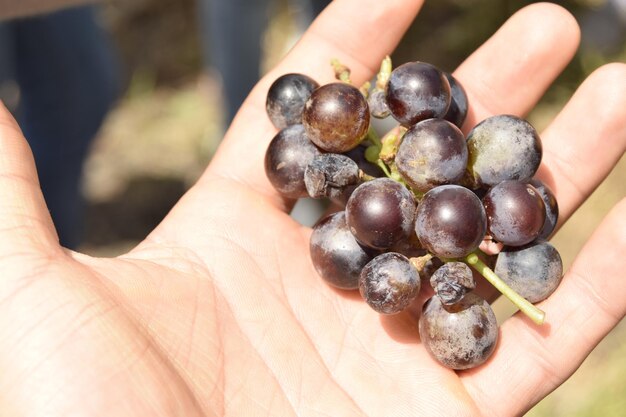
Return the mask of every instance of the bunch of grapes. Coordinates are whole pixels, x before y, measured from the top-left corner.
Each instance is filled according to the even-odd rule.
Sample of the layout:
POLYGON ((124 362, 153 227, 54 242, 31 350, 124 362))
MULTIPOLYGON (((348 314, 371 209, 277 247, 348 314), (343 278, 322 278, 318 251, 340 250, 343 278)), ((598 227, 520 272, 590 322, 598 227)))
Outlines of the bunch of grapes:
POLYGON ((391 61, 386 57, 372 89, 368 83, 360 88, 351 85, 349 69, 337 62, 333 63, 338 81, 322 86, 304 74, 285 74, 272 83, 267 98, 267 113, 280 132, 273 138, 266 153, 265 170, 273 186, 286 198, 329 198, 344 209, 320 220, 314 227, 310 243, 311 259, 318 273, 328 284, 341 289, 358 289, 368 305, 381 314, 395 314, 407 308, 415 300, 425 280, 435 293, 424 305, 419 321, 419 333, 425 348, 442 364, 453 369, 468 369, 484 363, 495 349, 499 329, 491 306, 475 292, 474 268, 539 325, 544 321, 544 313, 532 305, 550 296, 562 279, 562 263, 558 251, 546 240, 555 229, 559 210, 552 191, 534 176, 542 158, 542 144, 536 131, 527 121, 511 115, 492 116, 475 126, 466 137, 461 130, 468 111, 468 98, 461 84, 452 76, 425 62, 409 62, 392 70, 391 61), (382 118, 391 116, 400 124, 381 139, 370 125, 371 117, 382 118))

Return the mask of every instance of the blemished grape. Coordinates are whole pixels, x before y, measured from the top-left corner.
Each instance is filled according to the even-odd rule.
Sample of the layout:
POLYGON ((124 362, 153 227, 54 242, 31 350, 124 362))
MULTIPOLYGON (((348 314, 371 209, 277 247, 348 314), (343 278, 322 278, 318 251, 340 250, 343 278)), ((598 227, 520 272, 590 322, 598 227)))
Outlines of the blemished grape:
POLYGON ((413 267, 407 257, 398 253, 390 252, 377 256, 364 267, 360 275, 359 288, 361 295, 370 306, 376 311, 383 314, 394 314, 402 311, 413 301, 419 292, 420 286, 420 279, 417 269, 413 267))
POLYGON ((389 116, 390 114, 389 108, 388 108, 385 96, 386 96, 385 91, 380 89, 374 89, 370 95, 368 99, 369 108, 372 116, 379 119, 383 119, 389 116))
POLYGON ((419 192, 425 192, 437 186, 454 183, 462 178, 466 169, 468 158, 468 151, 464 135, 454 124, 442 119, 428 119, 420 122, 411 127, 404 135, 396 155, 395 162, 400 173, 410 186, 419 192))
POLYGON ((539 240, 544 240, 548 239, 555 229, 558 221, 559 212, 558 203, 553 193, 548 186, 538 179, 532 179, 530 183, 539 193, 544 202, 546 210, 546 218, 537 238, 539 240))
POLYGON ((449 73, 445 73, 446 76, 450 84, 451 90, 451 101, 450 106, 444 118, 457 126, 461 129, 466 118, 468 110, 468 100, 466 92, 458 80, 449 73))
POLYGON ((430 279, 430 283, 436 294, 444 305, 451 305, 457 303, 468 293, 475 289, 476 284, 474 280, 472 271, 468 265, 462 262, 449 262, 444 264, 431 275, 430 279))
POLYGON ((545 221, 546 213, 545 206, 539 193, 532 185, 517 181, 504 181, 489 190, 483 201, 488 220, 488 233, 498 242, 511 246, 519 246, 527 244, 537 238, 545 221))
POLYGON ((403 185, 393 180, 386 178, 380 178, 361 184, 352 194, 346 206, 346 220, 351 231, 360 243, 369 247, 379 249, 385 249, 402 239, 407 238, 411 233, 415 216, 415 201, 411 192, 403 185))
POLYGON ((434 255, 445 258, 458 258, 463 257, 477 249, 484 237, 487 229, 487 219, 482 203, 474 193, 468 189, 457 185, 444 185, 433 189, 427 192, 418 206, 415 224, 415 230, 422 245, 434 255))
POLYGON ((353 160, 346 156, 338 154, 322 154, 315 157, 305 169, 304 180, 308 194, 313 198, 323 198, 325 197, 333 199, 340 198, 348 186, 357 184, 360 178, 358 165, 353 160))
POLYGON ((530 180, 538 169, 542 156, 542 147, 540 138, 533 126, 526 121, 515 116, 507 115, 500 115, 491 117, 481 122, 469 133, 467 142, 469 153, 468 169, 476 186, 493 186, 503 181, 510 180, 516 180, 526 182, 530 180))
POLYGON ((282 129, 271 141, 265 155, 265 171, 268 178, 276 190, 282 195, 288 198, 298 198, 307 196, 307 192, 304 181, 304 172, 308 164, 317 156, 321 154, 320 150, 307 138, 304 128, 301 124, 296 124, 282 129))
POLYGON ((312 92, 319 87, 318 83, 306 75, 293 73, 294 74, 286 74, 276 79, 269 89, 266 101, 266 110, 269 117, 276 128, 282 129, 290 125, 302 123, 302 113, 306 102, 309 98, 312 92))
POLYGON ((448 306, 443 305, 439 297, 435 296, 428 300, 424 306, 419 322, 419 332, 421 341, 427 350, 435 359, 448 368, 458 370, 473 368, 485 362, 494 351, 498 337, 498 328, 495 314, 487 302, 473 293, 469 293, 458 303, 448 306))
POLYGON ((496 262, 494 272, 513 289, 522 296, 532 303, 536 303, 545 299, 553 293, 561 282, 563 274, 563 267, 560 255, 556 249, 548 242, 540 242, 521 247, 507 247, 499 253, 496 262))
POLYGON ((387 105, 392 115, 397 121, 406 126, 410 126, 422 120, 433 118, 443 118, 448 110, 451 100, 451 94, 450 85, 444 73, 434 66, 423 62, 411 62, 399 66, 392 71, 386 87, 386 97, 387 105))
POLYGON ((310 252, 312 261, 317 272, 326 282, 335 287, 343 289, 354 289, 358 288, 359 277, 362 270, 369 261, 377 254, 364 248, 357 242, 347 226, 345 219, 345 212, 338 212, 324 218, 315 225, 310 240, 310 252))
POLYGON ((329 152, 340 153, 345 152, 356 147, 366 135, 369 128, 370 118, 369 109, 367 101, 356 87, 345 83, 332 83, 320 87, 312 93, 305 105, 302 118, 307 134, 311 141, 321 148, 329 152))

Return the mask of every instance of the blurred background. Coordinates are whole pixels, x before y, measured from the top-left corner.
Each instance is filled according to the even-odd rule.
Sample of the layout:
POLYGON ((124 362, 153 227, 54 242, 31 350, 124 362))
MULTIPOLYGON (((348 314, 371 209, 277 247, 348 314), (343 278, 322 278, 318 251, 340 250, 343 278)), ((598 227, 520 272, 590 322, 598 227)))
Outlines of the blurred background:
MULTIPOLYGON (((67 149, 73 148, 75 164, 67 175, 77 180, 74 212, 67 215, 73 221, 84 213, 84 227, 61 234, 66 244, 93 255, 114 256, 131 248, 156 226, 208 164, 235 109, 256 79, 283 56, 326 1, 300 0, 255 1, 251 0, 108 0, 98 9, 64 11, 44 18, 33 18, 1 24, 0 31, 0 94, 21 119, 29 140, 53 129, 40 125, 33 88, 40 92, 43 81, 19 70, 38 59, 53 62, 50 56, 41 57, 41 46, 34 47, 29 37, 67 44, 89 32, 90 44, 77 44, 73 50, 99 51, 93 56, 80 56, 75 67, 81 70, 85 62, 106 62, 95 70, 92 82, 65 95, 87 93, 94 102, 91 111, 78 107, 75 112, 85 111, 83 130, 73 132, 79 145, 67 145, 58 157, 67 162, 67 149), (84 176, 77 175, 84 161, 84 176)), ((450 72, 518 9, 533 2, 513 0, 429 0, 393 56, 394 62, 428 61, 450 72)), ((575 14, 583 30, 583 42, 576 57, 528 118, 540 130, 547 125, 586 76, 605 62, 626 61, 626 0, 572 0, 557 2, 575 14)), ((626 410, 626 323, 621 324, 602 342, 574 377, 532 410, 529 416, 619 416, 626 410)), ((626 156, 622 159, 611 175, 553 240, 568 266, 604 215, 626 192, 626 156)), ((55 182, 67 182, 54 162, 44 159, 54 151, 33 144, 40 172, 49 172, 50 184, 43 180, 43 188, 55 192, 55 182)), ((497 302, 501 317, 511 311, 506 302, 497 302)), ((51 210, 63 223, 63 207, 56 208, 51 200, 51 210)), ((72 60, 65 55, 63 72, 68 73, 72 60)), ((55 126, 63 138, 68 126, 55 126)), ((74 198, 64 196, 60 205, 74 198)), ((61 95, 51 88, 48 95, 61 95)), ((59 55, 70 53, 59 49, 59 55)))

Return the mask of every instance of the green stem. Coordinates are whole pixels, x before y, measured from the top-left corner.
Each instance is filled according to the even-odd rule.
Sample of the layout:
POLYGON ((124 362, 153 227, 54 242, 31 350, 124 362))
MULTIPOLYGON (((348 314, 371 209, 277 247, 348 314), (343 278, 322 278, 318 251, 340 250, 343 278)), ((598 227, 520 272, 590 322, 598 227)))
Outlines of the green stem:
POLYGON ((384 90, 389 79, 392 71, 392 62, 390 57, 386 56, 383 60, 378 74, 377 73, 376 89, 384 90))
POLYGON ((401 183, 406 186, 408 186, 407 185, 400 173, 395 162, 392 162, 387 164, 390 168, 390 174, 391 172, 390 178, 396 181, 401 183))
POLYGON ((539 309, 522 297, 497 276, 487 265, 482 262, 476 253, 471 253, 465 257, 465 261, 475 269, 497 289, 519 308, 522 313, 529 317, 532 321, 538 325, 543 324, 545 319, 545 312, 539 309))
POLYGON ((371 142, 371 144, 376 146, 379 150, 382 149, 383 145, 381 140, 378 134, 375 129, 371 126, 370 126, 368 130, 367 134, 365 138, 371 142))
POLYGON ((376 162, 376 163, 383 171, 387 177, 391 178, 392 176, 391 172, 390 174, 389 168, 386 165, 382 160, 378 159, 376 162))
POLYGON ((382 146, 380 152, 380 158, 387 163, 389 163, 395 159, 395 157, 399 143, 400 139, 393 131, 384 136, 385 137, 381 140, 382 146))
POLYGON ((361 170, 359 170, 359 178, 363 181, 365 182, 374 180, 376 177, 371 176, 361 170))
POLYGON ((365 155, 366 160, 371 163, 376 164, 378 164, 379 157, 378 156, 380 152, 380 150, 377 145, 370 145, 370 146, 366 148, 365 155))

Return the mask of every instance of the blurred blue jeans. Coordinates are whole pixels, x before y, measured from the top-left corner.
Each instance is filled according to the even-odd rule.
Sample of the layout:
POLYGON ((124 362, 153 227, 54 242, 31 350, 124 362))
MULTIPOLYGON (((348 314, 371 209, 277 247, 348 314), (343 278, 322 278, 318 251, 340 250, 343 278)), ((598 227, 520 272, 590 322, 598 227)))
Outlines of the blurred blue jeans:
POLYGON ((106 114, 117 97, 119 84, 117 62, 107 35, 98 23, 96 10, 92 7, 80 7, 60 11, 55 13, 0 23, 0 84, 15 83, 19 88, 19 101, 14 112, 33 151, 43 192, 62 244, 73 249, 80 243, 83 230, 84 204, 80 191, 82 167, 91 142, 101 125, 106 114))

